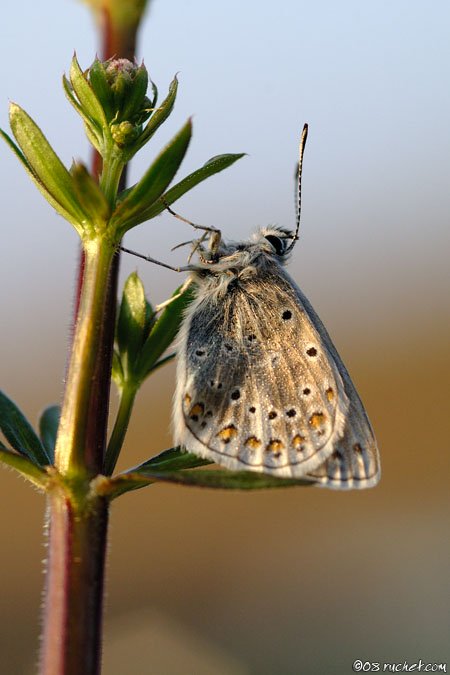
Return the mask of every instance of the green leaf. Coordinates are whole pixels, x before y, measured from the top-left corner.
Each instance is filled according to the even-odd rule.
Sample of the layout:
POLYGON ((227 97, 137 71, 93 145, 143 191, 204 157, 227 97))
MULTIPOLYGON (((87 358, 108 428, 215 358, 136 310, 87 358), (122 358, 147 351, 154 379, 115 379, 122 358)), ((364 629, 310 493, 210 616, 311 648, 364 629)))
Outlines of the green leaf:
POLYGON ((116 350, 113 351, 112 367, 112 371, 111 376, 116 385, 119 389, 123 386, 125 378, 124 372, 120 356, 116 350))
POLYGON ((88 171, 85 165, 80 162, 77 162, 72 165, 71 172, 76 193, 79 201, 91 221, 99 228, 104 228, 106 221, 110 218, 111 211, 104 194, 100 188, 98 183, 88 171))
POLYGON ((120 475, 132 473, 146 473, 148 470, 153 471, 175 471, 209 465, 214 463, 210 461, 188 452, 184 451, 179 448, 171 448, 150 459, 136 467, 129 470, 120 475))
MULTIPOLYGON (((158 98, 158 90, 157 86, 154 82, 150 80, 150 84, 152 89, 153 98, 148 100, 150 100, 150 104, 152 108, 155 108, 158 98)), ((170 93, 170 89, 169 87, 169 91, 170 93)), ((164 106, 164 101, 163 104, 164 106)))
POLYGON ((150 334, 142 348, 136 367, 136 372, 142 380, 148 375, 157 361, 174 340, 178 331, 183 318, 184 311, 193 298, 194 290, 190 287, 181 294, 180 293, 182 287, 179 287, 174 293, 172 297, 175 298, 163 311, 151 330, 150 334))
POLYGON ((111 224, 117 227, 122 234, 139 222, 142 222, 141 213, 152 205, 162 194, 173 179, 185 155, 192 133, 192 125, 190 119, 176 136, 169 143, 152 164, 141 179, 120 203, 112 217, 111 224))
MULTIPOLYGON (((137 142, 137 146, 139 150, 144 144, 146 144, 168 117, 173 109, 177 93, 178 85, 177 77, 175 76, 170 85, 168 94, 160 106, 155 110, 137 142)), ((152 104, 155 105, 157 98, 157 89, 152 82, 154 97, 152 104)))
POLYGON ((156 321, 156 313, 151 304, 146 297, 145 300, 146 309, 145 324, 145 334, 147 337, 156 321))
POLYGON ((279 478, 261 473, 246 471, 231 471, 223 469, 205 471, 201 470, 195 470, 171 472, 162 472, 157 475, 151 472, 152 478, 160 481, 171 482, 186 485, 214 488, 248 490, 274 488, 281 488, 297 486, 311 486, 314 482, 304 479, 279 478))
MULTIPOLYGON (((11 128, 26 161, 25 166, 41 191, 54 208, 59 212, 80 231, 80 225, 88 218, 78 201, 71 175, 53 150, 40 129, 24 110, 15 104, 10 105, 10 120, 11 128)), ((20 154, 16 152, 20 159, 20 154)))
POLYGON ((41 193, 54 209, 76 228, 81 235, 82 231, 78 220, 76 219, 58 203, 42 183, 33 170, 33 169, 19 148, 10 137, 7 133, 0 129, 0 134, 22 164, 26 171, 41 193))
POLYGON ((239 159, 246 155, 244 152, 239 154, 226 154, 214 157, 210 159, 199 169, 190 174, 166 192, 159 200, 139 214, 139 218, 134 223, 135 225, 151 219, 163 212, 166 207, 164 202, 170 205, 201 182, 213 175, 227 168, 239 159))
POLYGON ((149 372, 149 374, 154 372, 161 367, 165 365, 176 358, 176 352, 173 352, 158 360, 151 368, 149 372))
POLYGON ((70 75, 70 80, 73 90, 76 95, 84 113, 98 129, 99 132, 108 127, 108 123, 102 106, 88 81, 82 71, 75 54, 71 62, 70 75))
POLYGON ((89 140, 98 152, 100 152, 103 139, 103 130, 100 130, 90 117, 85 112, 75 97, 69 80, 63 74, 63 89, 68 100, 83 120, 85 125, 85 130, 89 140))
POLYGON ((148 86, 148 72, 144 66, 139 66, 136 71, 132 84, 126 90, 126 94, 123 105, 121 106, 120 117, 121 120, 136 120, 139 118, 139 114, 145 106, 146 94, 148 86))
POLYGON ((190 486, 217 489, 248 490, 255 490, 273 488, 282 488, 300 486, 307 487, 314 485, 314 481, 303 479, 279 478, 261 473, 246 471, 230 471, 225 469, 209 470, 195 469, 175 471, 158 471, 150 468, 145 471, 123 473, 111 479, 108 489, 108 494, 112 499, 128 491, 142 488, 157 482, 164 482, 190 486))
POLYGON ((92 88, 102 106, 107 119, 110 122, 113 118, 115 113, 114 108, 114 95, 110 85, 106 76, 106 64, 100 61, 96 58, 94 62, 89 69, 89 79, 92 88))
POLYGON ((117 326, 117 340, 122 364, 124 360, 125 355, 127 369, 135 363, 145 338, 145 332, 147 317, 147 306, 143 284, 135 271, 134 273, 130 274, 125 284, 120 307, 117 326))
POLYGON ((8 449, 0 442, 0 464, 13 468, 25 478, 27 479, 40 489, 45 489, 50 480, 48 474, 24 456, 15 453, 8 449))
POLYGON ((61 410, 59 405, 53 405, 46 408, 41 415, 39 422, 39 429, 40 437, 49 457, 53 463, 55 444, 56 446, 56 440, 59 424, 61 410))
POLYGON ((0 428, 4 435, 11 445, 13 449, 26 456, 36 464, 42 466, 51 464, 50 457, 30 424, 14 402, 9 399, 4 393, 0 391, 0 428))

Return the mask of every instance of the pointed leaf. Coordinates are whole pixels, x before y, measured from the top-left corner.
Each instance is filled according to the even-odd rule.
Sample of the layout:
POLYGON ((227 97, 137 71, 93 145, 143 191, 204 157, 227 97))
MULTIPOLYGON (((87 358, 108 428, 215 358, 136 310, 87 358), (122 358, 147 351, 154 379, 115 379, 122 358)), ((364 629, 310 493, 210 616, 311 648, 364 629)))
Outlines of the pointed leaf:
MULTIPOLYGON (((158 98, 158 90, 157 86, 154 82, 150 80, 150 84, 152 88, 153 99, 150 99, 150 104, 152 108, 155 108, 158 98)), ((170 89, 169 87, 169 91, 170 93, 170 89)), ((163 104, 164 106, 164 101, 163 104)))
POLYGON ((147 336, 150 332, 156 320, 156 315, 155 311, 150 303, 146 297, 145 299, 145 307, 146 311, 145 316, 145 333, 147 336))
POLYGON ((171 471, 194 468, 208 465, 214 463, 210 461, 188 452, 184 451, 179 448, 171 448, 150 459, 136 467, 129 470, 122 475, 132 473, 146 473, 146 471, 171 471))
POLYGON ((89 80, 93 89, 103 108, 106 117, 109 122, 114 118, 114 94, 106 76, 106 64, 100 61, 96 58, 94 62, 89 69, 89 80))
POLYGON ((149 374, 154 372, 161 367, 165 365, 176 358, 176 352, 173 352, 162 358, 155 363, 151 368, 149 372, 149 374))
POLYGON ((126 354, 126 368, 134 365, 144 340, 147 315, 147 307, 143 285, 136 272, 130 274, 125 284, 120 307, 117 326, 117 341, 122 363, 124 360, 123 358, 126 354))
POLYGON ((155 472, 150 472, 151 477, 160 481, 171 482, 186 485, 214 488, 247 490, 273 488, 281 488, 297 486, 310 486, 314 484, 311 480, 302 479, 280 478, 257 472, 243 471, 230 471, 225 469, 211 470, 194 470, 167 472, 160 472, 158 476, 155 472))
POLYGON ((113 351, 112 367, 112 371, 111 376, 117 387, 120 389, 123 385, 125 377, 123 368, 120 356, 116 350, 113 351))
MULTIPOLYGON (((170 85, 168 94, 160 106, 155 110, 137 142, 138 149, 140 148, 146 143, 147 143, 157 130, 164 122, 168 117, 173 109, 177 93, 178 83, 177 77, 175 76, 170 85)), ((157 91, 156 86, 152 83, 154 98, 152 104, 154 106, 156 105, 157 95, 157 91)))
POLYGON ((78 162, 73 164, 71 171, 75 189, 78 199, 83 208, 88 215, 91 222, 95 223, 97 227, 104 228, 106 221, 109 219, 111 211, 104 194, 100 188, 98 183, 88 171, 84 164, 78 162))
MULTIPOLYGON (((138 112, 142 110, 145 106, 147 87, 148 89, 148 73, 145 67, 139 66, 136 71, 133 81, 132 86, 128 87, 127 88, 125 99, 121 107, 120 118, 122 120, 135 120, 139 118, 138 112)), ((145 117, 145 120, 148 116, 148 112, 145 117)))
POLYGON ((40 437, 49 457, 53 463, 55 445, 56 443, 56 438, 58 430, 61 410, 59 405, 53 405, 46 408, 43 412, 39 421, 39 427, 40 437))
POLYGON ((191 286, 180 295, 181 286, 174 293, 172 297, 175 298, 163 311, 161 315, 154 325, 145 343, 142 348, 136 368, 136 372, 142 380, 147 376, 157 361, 174 340, 181 324, 185 309, 192 300, 194 292, 191 286))
POLYGON ((84 129, 87 137, 89 141, 95 150, 101 155, 104 153, 103 138, 100 138, 100 134, 95 132, 93 127, 86 122, 85 121, 84 129))
POLYGON ((40 129, 24 110, 15 104, 10 105, 10 122, 13 133, 25 157, 38 186, 42 185, 46 193, 51 196, 50 203, 63 215, 70 214, 69 220, 79 228, 80 224, 87 218, 77 198, 71 175, 53 150, 40 129))
POLYGON ((75 54, 71 62, 70 75, 70 81, 73 89, 85 114, 86 114, 99 131, 108 127, 108 123, 102 106, 88 81, 82 71, 75 54))
POLYGON ((36 487, 43 489, 47 486, 50 480, 48 474, 39 467, 24 456, 17 454, 6 448, 0 442, 0 464, 13 468, 25 478, 32 482, 36 487))
POLYGON ((239 159, 246 155, 243 153, 239 154, 226 154, 214 157, 209 160, 199 169, 190 174, 185 178, 171 188, 162 196, 164 198, 159 200, 139 214, 137 220, 133 221, 133 226, 151 219, 163 212, 165 208, 164 202, 170 205, 198 184, 206 179, 230 166, 239 159))
POLYGON ((0 391, 0 428, 4 435, 11 445, 13 449, 26 456, 36 464, 41 466, 51 464, 50 458, 41 442, 28 421, 13 401, 0 391))
POLYGON ((86 133, 91 144, 100 152, 101 145, 103 138, 103 130, 100 130, 93 120, 87 115, 74 95, 70 82, 64 74, 63 76, 63 87, 66 97, 84 122, 86 133))
POLYGON ((108 490, 109 497, 113 498, 125 492, 141 488, 156 482, 164 482, 190 486, 218 489, 251 490, 274 488, 282 488, 300 486, 308 487, 314 485, 314 481, 303 479, 279 478, 260 473, 247 471, 229 471, 224 469, 210 470, 197 469, 174 471, 157 471, 149 469, 145 472, 120 474, 111 479, 108 490))
POLYGON ((192 133, 192 125, 189 119, 180 131, 170 142, 153 163, 144 175, 117 208, 111 220, 111 224, 118 226, 121 233, 124 233, 134 225, 137 217, 158 199, 173 179, 185 155, 192 133))
POLYGON ((27 160, 19 148, 10 137, 7 133, 0 129, 0 134, 22 164, 31 179, 44 197, 55 210, 74 226, 77 231, 81 234, 82 232, 78 219, 73 217, 73 215, 67 211, 55 200, 53 196, 46 188, 34 172, 32 167, 27 160))

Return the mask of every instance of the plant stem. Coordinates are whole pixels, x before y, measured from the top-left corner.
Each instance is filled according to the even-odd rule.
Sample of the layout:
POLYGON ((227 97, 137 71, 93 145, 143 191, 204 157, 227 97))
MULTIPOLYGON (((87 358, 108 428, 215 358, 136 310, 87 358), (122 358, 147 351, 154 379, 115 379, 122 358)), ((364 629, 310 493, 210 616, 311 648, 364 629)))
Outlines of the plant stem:
MULTIPOLYGON (((119 259, 110 243, 99 239, 85 244, 80 259, 75 306, 72 350, 55 455, 56 467, 66 480, 66 486, 55 484, 48 497, 49 539, 49 556, 46 574, 41 661, 41 675, 99 675, 101 664, 102 606, 109 503, 105 498, 89 496, 89 480, 101 472, 105 450, 117 291, 119 259), (73 492, 67 489, 72 481, 73 492)), ((91 3, 99 21, 104 61, 113 56, 134 58, 136 38, 141 16, 136 14, 134 22, 128 25, 110 12, 106 3, 91 3)), ((117 170, 105 177, 108 199, 113 205, 119 170, 116 166, 117 170)), ((93 173, 100 177, 103 160, 94 152, 93 173)), ((121 189, 125 187, 126 168, 121 175, 121 189)), ((143 11, 145 0, 139 0, 143 11)))
POLYGON ((108 323, 108 304, 115 247, 107 239, 99 237, 84 243, 85 267, 79 307, 55 452, 55 465, 61 478, 50 491, 48 499, 49 535, 49 558, 46 576, 41 671, 42 675, 97 675, 100 671, 100 652, 103 585, 108 516, 108 500, 89 494, 90 479, 100 473, 103 461, 106 432, 106 418, 103 397, 109 393, 110 360, 105 345, 108 341, 106 335, 111 329, 108 323))
POLYGON ((79 479, 92 477, 102 470, 104 429, 99 429, 98 419, 93 419, 97 410, 94 404, 98 400, 99 369, 102 364, 102 355, 104 332, 105 307, 110 279, 110 269, 114 254, 114 249, 110 242, 98 238, 85 243, 85 267, 79 312, 75 328, 71 360, 69 366, 59 429, 55 452, 55 465, 63 475, 76 477, 79 479))
POLYGON ((105 457, 104 471, 102 472, 106 475, 112 475, 125 437, 129 422, 134 402, 138 387, 126 383, 121 390, 119 408, 105 457))
POLYGON ((108 157, 104 161, 103 171, 100 176, 100 185, 106 199, 112 208, 114 208, 120 181, 124 167, 123 159, 120 153, 116 154, 114 152, 110 152, 108 157))
POLYGON ((49 545, 45 607, 45 620, 41 659, 41 672, 46 675, 96 675, 100 672, 101 644, 102 606, 107 527, 108 521, 108 501, 100 497, 92 498, 83 511, 79 511, 76 504, 58 487, 49 494, 48 505, 50 514, 49 545))

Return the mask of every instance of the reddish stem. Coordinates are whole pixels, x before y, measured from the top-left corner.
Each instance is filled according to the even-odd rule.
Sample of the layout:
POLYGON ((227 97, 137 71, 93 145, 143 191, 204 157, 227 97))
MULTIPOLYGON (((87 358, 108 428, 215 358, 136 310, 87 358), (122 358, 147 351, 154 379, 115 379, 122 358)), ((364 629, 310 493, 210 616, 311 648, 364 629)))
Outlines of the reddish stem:
POLYGON ((134 61, 136 50, 136 36, 138 25, 132 25, 128 22, 121 26, 111 20, 111 14, 105 6, 98 14, 98 18, 102 39, 102 45, 103 61, 113 57, 124 58, 134 61))
POLYGON ((105 557, 108 516, 108 503, 102 498, 95 499, 85 514, 76 513, 71 502, 58 489, 49 496, 50 523, 49 530, 49 546, 51 553, 48 564, 47 575, 45 629, 42 650, 41 672, 47 675, 96 675, 100 672, 102 607, 105 557))

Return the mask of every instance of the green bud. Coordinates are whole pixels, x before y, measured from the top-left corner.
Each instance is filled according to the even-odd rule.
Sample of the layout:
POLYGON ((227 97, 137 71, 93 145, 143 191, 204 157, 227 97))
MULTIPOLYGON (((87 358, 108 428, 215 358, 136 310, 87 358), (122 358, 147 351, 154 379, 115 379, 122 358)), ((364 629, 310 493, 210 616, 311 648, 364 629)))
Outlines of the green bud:
POLYGON ((149 80, 147 71, 144 65, 138 65, 126 59, 113 59, 103 62, 96 60, 88 71, 89 84, 102 106, 106 118, 109 124, 112 137, 115 143, 120 147, 128 146, 136 140, 142 132, 142 125, 150 116, 154 107, 153 102, 146 96, 149 80))
POLYGON ((130 82, 134 79, 135 73, 138 68, 138 66, 126 58, 122 58, 116 59, 112 58, 105 62, 105 70, 106 76, 110 85, 113 90, 117 84, 117 82, 123 79, 130 82))
POLYGON ((148 107, 148 100, 146 96, 148 85, 148 72, 143 64, 139 66, 126 59, 111 59, 104 64, 104 74, 113 96, 113 106, 114 122, 129 121, 133 122, 142 121, 143 116, 145 120, 149 116, 148 107))
POLYGON ((135 125, 128 121, 125 121, 118 124, 112 124, 110 128, 112 136, 115 142, 119 147, 123 147, 133 142, 139 136, 141 129, 141 125, 135 125))

